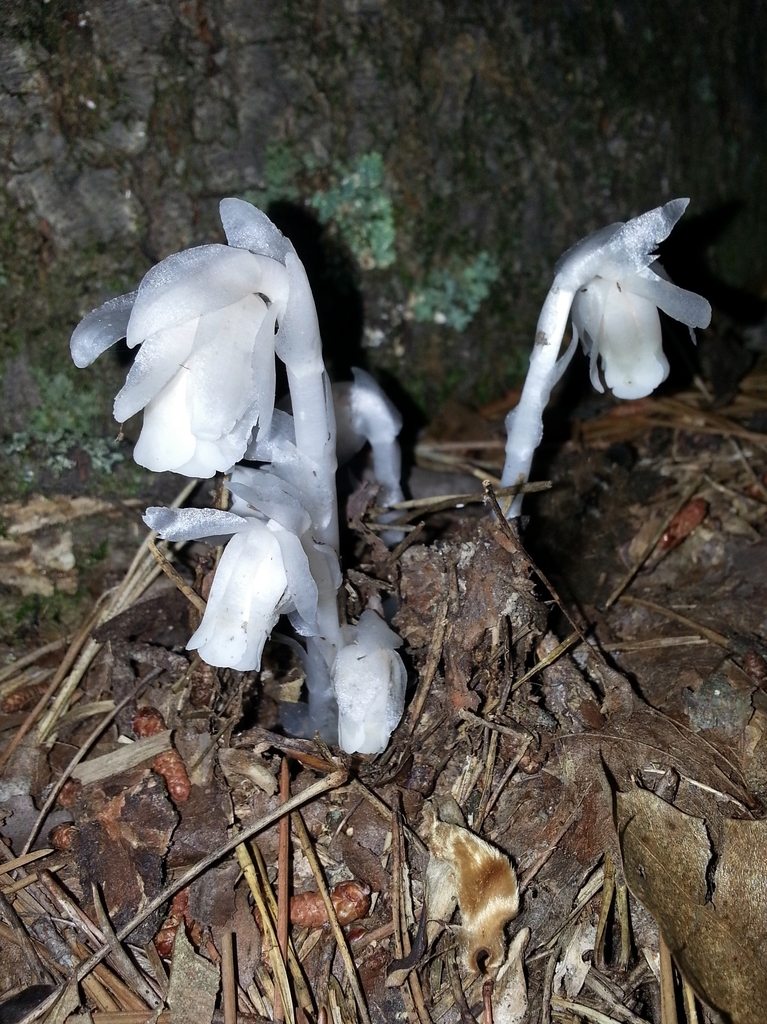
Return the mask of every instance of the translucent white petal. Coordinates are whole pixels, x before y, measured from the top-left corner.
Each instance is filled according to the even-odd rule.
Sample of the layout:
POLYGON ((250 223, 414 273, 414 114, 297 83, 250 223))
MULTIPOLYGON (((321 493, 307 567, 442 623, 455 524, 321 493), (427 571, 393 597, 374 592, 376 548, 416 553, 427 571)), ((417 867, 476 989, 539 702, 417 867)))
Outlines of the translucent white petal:
POLYGON ((654 259, 653 253, 659 243, 667 238, 689 204, 689 198, 681 198, 669 202, 662 206, 649 211, 626 222, 607 246, 609 259, 622 266, 630 267, 634 272, 649 265, 654 259))
POLYGON ((186 388, 189 372, 183 368, 145 408, 141 433, 134 449, 133 457, 138 464, 156 472, 172 470, 186 463, 195 454, 196 440, 190 430, 186 401, 186 388))
POLYGON ((577 292, 572 307, 572 319, 574 329, 580 336, 589 359, 590 380, 596 390, 603 394, 604 389, 599 378, 597 359, 597 341, 599 337, 607 294, 612 284, 601 278, 595 278, 577 292))
POLYGON ((291 492, 300 498, 300 502, 309 514, 316 530, 321 530, 328 522, 335 498, 330 489, 330 483, 320 469, 295 446, 287 442, 273 445, 272 458, 272 472, 288 484, 291 492))
POLYGON ((616 397, 627 399, 640 398, 650 394, 667 376, 669 367, 662 349, 661 329, 657 308, 654 303, 622 289, 619 283, 612 283, 606 297, 602 322, 597 344, 606 383, 616 397))
POLYGON ((91 364, 101 353, 126 336, 127 328, 137 293, 135 290, 128 294, 112 298, 90 313, 79 323, 71 337, 70 348, 74 363, 79 368, 83 368, 91 364))
POLYGON ((311 524, 311 520, 301 501, 301 495, 296 493, 291 487, 265 468, 256 472, 246 485, 235 480, 230 482, 229 489, 252 507, 278 523, 286 529, 299 536, 308 530, 311 524))
POLYGON ((252 429, 252 421, 246 417, 241 424, 237 424, 231 433, 220 438, 216 441, 197 440, 196 447, 193 456, 185 463, 174 468, 174 472, 191 477, 208 478, 219 472, 226 473, 242 456, 246 448, 249 434, 252 429))
POLYGON ((220 202, 219 209, 221 219, 229 245, 265 255, 284 264, 287 253, 294 251, 292 245, 272 222, 267 215, 251 204, 236 198, 225 198, 220 202))
MULTIPOLYGON (((317 634, 327 643, 328 647, 337 647, 342 643, 338 615, 337 592, 342 580, 338 555, 337 551, 329 546, 308 542, 305 547, 312 575, 318 587, 317 634)), ((333 660, 329 656, 328 661, 333 660)))
POLYGON ((279 544, 270 529, 254 520, 247 531, 234 536, 225 549, 214 579, 202 623, 189 642, 188 649, 197 649, 204 660, 211 665, 248 670, 259 668, 264 643, 277 621, 287 585, 287 580, 279 544))
POLYGON ((255 402, 259 410, 258 427, 258 436, 266 435, 270 429, 273 415, 276 386, 275 343, 276 315, 273 305, 265 313, 256 337, 251 356, 251 376, 255 402))
POLYGON ((579 241, 561 257, 556 266, 555 285, 575 291, 596 276, 618 280, 650 265, 655 259, 654 251, 658 244, 667 237, 687 207, 690 199, 676 199, 662 206, 649 211, 627 222, 610 225, 579 241))
POLYGON ((592 385, 598 393, 603 394, 604 388, 599 377, 598 357, 599 353, 598 348, 596 343, 591 345, 589 352, 589 377, 592 385))
POLYGON ((711 319, 711 306, 702 296, 679 287, 655 273, 651 268, 645 268, 621 282, 624 288, 635 294, 651 301, 668 315, 691 328, 707 328, 711 319))
POLYGON ((269 427, 262 437, 261 428, 261 421, 259 421, 259 433, 248 448, 244 458, 251 460, 268 462, 272 461, 274 445, 287 442, 295 447, 295 432, 292 415, 280 409, 274 409, 269 427))
MULTIPOLYGON (((219 625, 220 617, 224 628, 228 623, 227 617, 231 612, 231 606, 226 604, 228 586, 241 560, 246 544, 246 538, 234 536, 226 546, 219 561, 208 598, 206 610, 200 625, 188 642, 187 649, 193 650, 201 646, 214 643, 218 634, 220 640, 223 636, 223 630, 219 625)), ((232 659, 240 660, 246 648, 245 625, 249 602, 245 608, 244 597, 239 616, 235 616, 235 622, 240 623, 241 637, 236 629, 232 633, 232 642, 234 646, 230 653, 232 659)), ((215 649, 211 647, 209 654, 215 656, 215 649)), ((213 659, 208 664, 216 664, 213 659)))
POLYGON ((248 524, 240 516, 220 510, 191 508, 175 509, 163 507, 148 507, 142 517, 147 526, 166 540, 177 542, 205 539, 209 537, 228 536, 249 529, 248 524))
POLYGON ((147 338, 137 353, 125 383, 115 399, 114 408, 115 419, 120 423, 124 422, 143 408, 160 392, 185 363, 192 351, 199 319, 194 318, 176 326, 168 328, 147 338))
POLYGON ((192 353, 187 360, 191 373, 188 395, 191 429, 200 440, 216 440, 229 432, 255 398, 252 375, 252 353, 257 333, 266 312, 266 305, 259 296, 251 294, 200 319, 192 353))
POLYGON ((572 307, 572 319, 574 324, 588 349, 592 343, 598 336, 610 283, 600 278, 595 278, 577 292, 572 307))
POLYGON ((128 327, 127 340, 129 347, 133 347, 157 332, 237 302, 246 295, 263 291, 263 263, 270 264, 274 262, 241 249, 215 244, 193 248, 170 256, 148 271, 141 283, 128 327))
POLYGON ((312 576, 306 553, 299 538, 287 530, 271 527, 282 551, 283 563, 288 581, 287 595, 305 624, 311 629, 312 633, 316 632, 316 619, 318 599, 317 584, 312 576))

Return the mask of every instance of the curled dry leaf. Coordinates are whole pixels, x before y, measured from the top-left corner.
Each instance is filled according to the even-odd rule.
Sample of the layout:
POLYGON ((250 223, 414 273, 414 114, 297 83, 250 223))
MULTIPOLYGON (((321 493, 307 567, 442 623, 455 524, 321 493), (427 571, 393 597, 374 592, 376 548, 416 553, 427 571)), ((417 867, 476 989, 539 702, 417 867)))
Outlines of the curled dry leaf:
POLYGON ((202 935, 202 931, 199 925, 189 914, 189 887, 183 889, 174 896, 169 909, 168 915, 154 938, 154 943, 159 954, 165 958, 170 958, 173 952, 177 931, 182 923, 188 931, 192 942, 195 946, 199 946, 202 935))
POLYGON ((72 848, 78 833, 77 827, 72 823, 62 823, 57 825, 49 832, 48 837, 51 846, 55 849, 64 852, 69 852, 72 848))
POLYGON ((658 551, 671 551, 681 543, 704 519, 708 511, 708 503, 702 498, 698 497, 686 504, 674 517, 658 543, 658 551))
MULTIPOLYGON (((371 908, 370 887, 359 881, 352 880, 339 883, 331 891, 331 899, 339 921, 342 926, 365 917, 371 908)), ((300 927, 318 928, 327 923, 328 919, 325 905, 319 892, 306 892, 292 896, 290 903, 290 924, 300 927)))
MULTIPOLYGON (((477 973, 481 970, 496 971, 504 961, 506 949, 505 926, 519 911, 519 890, 515 871, 505 854, 466 828, 439 820, 432 805, 428 803, 424 809, 424 833, 431 855, 426 878, 427 901, 430 919, 441 918, 443 924, 447 924, 456 906, 461 914, 461 926, 457 933, 462 964, 470 972, 477 973)), ((434 935, 430 929, 430 942, 434 935)))
MULTIPOLYGON (((153 770, 164 778, 171 799, 177 804, 188 800, 191 790, 191 784, 183 761, 176 749, 157 754, 152 763, 153 770)), ((140 739, 159 734, 167 728, 164 718, 158 709, 147 706, 138 709, 133 719, 133 730, 140 739)))
POLYGON ((723 823, 723 844, 716 861, 704 820, 685 814, 647 790, 636 789, 617 795, 617 823, 627 883, 633 894, 652 914, 682 973, 703 1000, 726 1014, 733 1024, 762 1024, 767 1018, 767 902, 764 895, 764 865, 767 860, 767 821, 728 820, 723 823))
POLYGON ((222 748, 218 753, 219 763, 228 781, 236 780, 237 776, 247 778, 269 796, 273 796, 277 791, 278 787, 276 778, 261 756, 250 750, 233 748, 222 748))
POLYGON ((579 995, 591 966, 590 962, 584 959, 584 954, 594 949, 596 933, 596 926, 590 917, 585 917, 576 927, 568 943, 561 960, 557 963, 554 976, 553 990, 556 994, 563 988, 568 998, 573 999, 579 995))

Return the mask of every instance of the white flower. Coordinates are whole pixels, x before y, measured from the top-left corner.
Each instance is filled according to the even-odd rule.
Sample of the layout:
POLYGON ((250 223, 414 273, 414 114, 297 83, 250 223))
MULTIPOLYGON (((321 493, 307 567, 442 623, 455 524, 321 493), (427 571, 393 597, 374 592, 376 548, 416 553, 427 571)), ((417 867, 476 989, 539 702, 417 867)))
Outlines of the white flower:
POLYGON ((306 554, 298 537, 274 520, 213 510, 189 509, 176 510, 154 507, 146 510, 144 522, 166 539, 174 541, 230 537, 216 571, 202 622, 187 645, 189 649, 197 649, 202 659, 211 665, 245 671, 259 668, 264 645, 281 614, 297 611, 303 621, 312 623, 316 616, 318 593, 306 554))
POLYGON ((574 333, 579 335, 590 358, 590 375, 593 386, 600 392, 604 391, 598 372, 597 358, 600 357, 606 385, 618 399, 637 399, 650 394, 668 375, 669 365, 662 348, 662 335, 657 305, 632 291, 632 276, 616 282, 597 276, 578 292, 573 303, 572 320, 574 333))
POLYGON ((666 238, 687 207, 689 199, 677 199, 629 221, 608 226, 580 241, 562 256, 556 267, 555 285, 576 291, 572 307, 572 319, 575 338, 580 337, 590 357, 591 382, 598 391, 604 391, 597 370, 597 357, 601 361, 607 385, 617 398, 634 399, 647 396, 666 378, 669 368, 662 347, 659 308, 691 329, 708 326, 712 310, 706 300, 671 283, 657 262, 654 251, 660 241, 666 238))
MULTIPOLYGON (((580 337, 591 359, 591 382, 602 392, 596 360, 600 359, 607 385, 618 398, 639 398, 650 394, 666 377, 669 367, 662 349, 658 308, 691 328, 709 326, 711 311, 708 301, 669 282, 656 261, 655 249, 670 233, 690 202, 679 198, 628 221, 607 226, 575 244, 557 262, 554 280, 539 316, 530 366, 519 404, 507 417, 507 444, 502 486, 509 486, 528 478, 534 451, 541 440, 543 413, 552 389, 568 365, 580 337), (573 342, 565 355, 559 358, 560 344, 572 310, 573 342)), ((509 517, 519 515, 522 498, 519 494, 510 506, 509 517)))
POLYGON ((260 430, 268 429, 274 404, 276 328, 288 311, 291 278, 305 277, 303 269, 289 244, 264 214, 242 201, 228 198, 221 203, 221 215, 230 245, 206 245, 169 256, 147 273, 137 292, 111 300, 87 316, 75 330, 70 344, 74 363, 83 368, 123 336, 131 349, 141 345, 125 384, 115 399, 114 416, 120 423, 144 409, 144 423, 133 456, 139 464, 156 471, 172 470, 190 476, 208 477, 228 469, 243 456, 255 424, 260 420, 260 430))
POLYGON ((404 665, 395 648, 401 645, 402 641, 373 610, 365 610, 356 625, 343 628, 347 644, 339 651, 331 672, 331 677, 338 706, 338 733, 340 746, 347 752, 378 753, 384 750, 403 713, 407 675, 404 665))
POLYGON ((579 335, 590 358, 591 382, 598 391, 604 391, 598 373, 597 358, 601 363, 607 385, 617 398, 634 399, 648 396, 668 376, 669 366, 663 351, 659 309, 692 329, 709 325, 711 314, 710 304, 700 296, 678 287, 669 281, 653 253, 657 244, 666 238, 688 205, 689 199, 678 199, 624 223, 609 226, 580 241, 563 255, 556 267, 555 285, 578 288, 572 306, 572 319, 575 341, 579 335))

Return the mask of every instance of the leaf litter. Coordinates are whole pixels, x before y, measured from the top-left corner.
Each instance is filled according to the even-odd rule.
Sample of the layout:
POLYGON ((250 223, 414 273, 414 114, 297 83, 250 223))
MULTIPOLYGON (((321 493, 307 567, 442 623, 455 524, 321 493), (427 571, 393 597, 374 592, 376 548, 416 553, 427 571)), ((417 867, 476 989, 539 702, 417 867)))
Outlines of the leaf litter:
POLYGON ((762 876, 767 769, 767 583, 765 441, 748 423, 764 406, 758 369, 727 407, 711 411, 693 395, 647 400, 588 421, 549 461, 550 488, 528 497, 531 524, 521 536, 489 516, 479 487, 500 447, 496 421, 472 414, 473 441, 443 444, 436 428, 418 444, 417 462, 459 472, 448 490, 463 500, 407 502, 402 517, 423 522, 393 554, 376 542, 368 496, 353 501, 355 556, 345 590, 347 620, 376 602, 394 614, 412 666, 406 714, 387 751, 376 759, 352 757, 279 733, 278 701, 300 693, 301 669, 287 648, 269 644, 260 674, 211 669, 183 647, 204 603, 213 564, 209 549, 138 548, 131 508, 55 496, 6 509, 9 566, 30 558, 29 578, 91 586, 96 608, 63 638, 45 621, 0 668, 0 854, 7 868, 0 876, 0 1019, 78 1020, 114 1024, 150 1021, 390 1021, 522 1024, 526 1021, 660 1022, 675 998, 689 1021, 714 1021, 709 1004, 736 1024, 765 1020, 767 914, 762 876), (112 570, 85 564, 75 524, 125 532, 112 570), (484 856, 505 879, 493 896, 475 870, 484 856), (34 862, 18 857, 33 834, 34 862))

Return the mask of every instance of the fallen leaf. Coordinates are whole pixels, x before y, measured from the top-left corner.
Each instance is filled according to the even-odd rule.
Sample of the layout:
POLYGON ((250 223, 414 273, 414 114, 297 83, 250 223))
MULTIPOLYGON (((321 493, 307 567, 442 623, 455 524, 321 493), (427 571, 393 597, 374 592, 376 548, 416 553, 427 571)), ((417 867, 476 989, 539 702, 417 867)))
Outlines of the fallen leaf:
MULTIPOLYGON (((76 823, 79 829, 76 842, 78 867, 83 888, 87 893, 95 882, 102 890, 109 914, 119 929, 146 903, 161 891, 164 874, 163 862, 172 835, 177 826, 178 818, 166 795, 164 782, 144 769, 138 768, 84 787, 77 804, 76 823)), ((156 931, 160 915, 156 912, 133 933, 133 941, 147 942, 156 931)))
POLYGON ((510 945, 506 960, 499 971, 493 994, 493 1019, 496 1024, 521 1024, 526 1017, 528 1005, 528 997, 524 971, 524 953, 530 938, 530 928, 523 928, 515 936, 510 945))
POLYGON ((557 994, 563 987, 568 998, 573 999, 579 995, 591 966, 590 962, 584 959, 584 952, 593 951, 596 934, 596 924, 587 916, 579 923, 566 947, 562 959, 557 963, 554 976, 553 991, 557 994))
POLYGON ((178 928, 173 948, 173 954, 167 999, 171 1015, 171 1024, 210 1024, 213 1018, 219 987, 219 970, 218 966, 196 954, 185 933, 184 928, 178 928))
POLYGON ((767 908, 763 867, 767 859, 767 821, 728 820, 723 823, 723 844, 717 860, 712 860, 714 854, 704 820, 685 814, 647 790, 637 789, 616 796, 617 823, 626 880, 633 894, 653 916, 682 973, 704 1001, 728 1015, 733 1024, 762 1024, 767 1018, 767 908), (709 886, 708 871, 715 870, 709 886))
POLYGON ((493 973, 504 963, 506 946, 505 925, 518 914, 519 892, 516 874, 508 856, 470 830, 438 819, 432 804, 424 806, 424 833, 431 855, 426 876, 427 905, 430 920, 447 924, 456 906, 461 914, 461 927, 456 931, 463 967, 475 973, 482 969, 493 973), (486 965, 479 962, 484 959, 488 960, 486 965))
POLYGON ((261 757, 253 752, 245 749, 223 748, 218 751, 219 763, 228 781, 230 776, 242 776, 247 778, 269 796, 274 795, 277 791, 278 785, 274 775, 261 757))

